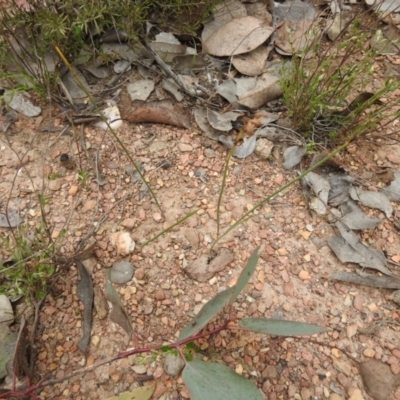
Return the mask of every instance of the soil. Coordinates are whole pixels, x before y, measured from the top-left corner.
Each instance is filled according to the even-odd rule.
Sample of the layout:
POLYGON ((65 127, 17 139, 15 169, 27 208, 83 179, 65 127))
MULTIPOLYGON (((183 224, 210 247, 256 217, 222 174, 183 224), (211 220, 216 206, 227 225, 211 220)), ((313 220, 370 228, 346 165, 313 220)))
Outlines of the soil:
MULTIPOLYGON (((101 297, 104 286, 105 270, 121 259, 130 261, 135 269, 134 277, 126 284, 115 285, 142 348, 174 342, 179 332, 218 291, 233 285, 253 250, 260 245, 260 259, 255 273, 233 307, 238 318, 249 317, 280 318, 326 326, 328 331, 311 338, 280 338, 251 333, 226 331, 196 342, 204 358, 217 363, 222 362, 257 385, 267 400, 282 399, 348 399, 355 400, 368 399, 356 364, 336 349, 344 349, 359 361, 376 359, 388 364, 394 374, 400 373, 400 346, 399 313, 396 305, 388 299, 392 291, 330 281, 329 276, 336 271, 355 271, 359 266, 341 264, 327 245, 327 239, 335 233, 327 218, 316 215, 309 210, 302 186, 295 184, 272 201, 259 208, 254 217, 224 237, 216 246, 229 248, 234 255, 234 262, 206 282, 200 283, 188 277, 184 269, 202 254, 210 254, 210 243, 217 237, 216 208, 227 150, 222 144, 207 139, 193 122, 190 130, 157 125, 124 123, 118 134, 135 161, 142 164, 145 176, 156 195, 163 214, 139 182, 132 182, 124 167, 131 164, 112 136, 91 126, 77 127, 71 136, 39 131, 46 126, 58 126, 62 123, 56 106, 45 106, 41 117, 30 119, 21 117, 0 140, 0 197, 3 203, 19 209, 24 221, 33 229, 40 221, 40 210, 37 194, 43 193, 47 200, 45 217, 61 254, 67 257, 73 253, 79 240, 98 224, 94 254, 84 262, 91 274, 97 297, 101 297), (120 256, 110 242, 111 233, 123 230, 129 232, 137 245, 132 255, 120 256), (194 209, 199 209, 197 213, 141 250, 140 245, 194 209), (97 185, 93 162, 96 152, 104 186, 97 185), (71 164, 60 163, 60 155, 67 153, 72 159, 71 164), (79 178, 79 171, 87 172, 87 179, 79 178), (82 151, 81 134, 87 151, 82 151)), ((41 308, 34 349, 36 355, 35 380, 43 377, 62 378, 78 368, 92 365, 136 345, 121 327, 104 317, 105 310, 96 302, 90 348, 86 358, 77 347, 82 334, 83 307, 77 296, 78 269, 73 265, 59 269, 60 274, 41 308)), ((190 398, 182 378, 165 374, 162 355, 145 354, 121 359, 43 389, 38 398, 56 400, 106 399, 139 386, 146 375, 154 377, 156 387, 153 399, 169 400, 190 398)), ((244 160, 232 159, 221 208, 221 232, 259 201, 293 178, 297 173, 282 168, 282 144, 267 161, 253 155, 244 160)), ((397 169, 400 162, 400 146, 395 139, 395 126, 366 135, 355 142, 337 158, 351 175, 360 179, 366 188, 373 188, 383 168, 397 169)), ((367 209, 370 214, 385 219, 377 228, 362 232, 362 240, 384 251, 389 259, 398 260, 400 256, 400 241, 393 217, 388 219, 381 213, 367 209)), ((207 329, 217 327, 223 320, 214 320, 207 329)), ((399 204, 393 203, 395 217, 400 209, 399 204)), ((400 388, 392 397, 400 399, 400 388)), ((9 231, 1 230, 1 236, 9 235, 9 231)), ((400 58, 392 56, 395 66, 400 58)), ((397 273, 397 265, 389 265, 397 273)))

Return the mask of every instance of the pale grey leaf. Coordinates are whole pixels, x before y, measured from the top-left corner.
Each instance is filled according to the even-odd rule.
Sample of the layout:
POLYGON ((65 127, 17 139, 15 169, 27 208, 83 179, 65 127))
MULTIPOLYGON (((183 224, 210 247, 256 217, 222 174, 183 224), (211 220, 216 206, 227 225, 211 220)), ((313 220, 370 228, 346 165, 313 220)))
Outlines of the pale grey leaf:
POLYGON ((315 195, 319 197, 324 204, 327 205, 329 192, 331 188, 328 181, 321 176, 313 172, 309 172, 304 178, 305 183, 311 187, 315 195))
POLYGON ((218 113, 212 110, 208 109, 207 111, 207 115, 208 121, 213 128, 220 131, 229 131, 233 129, 232 122, 232 121, 236 121, 237 118, 243 114, 235 112, 232 111, 221 114, 218 113))
POLYGON ((224 98, 230 103, 232 103, 236 102, 238 98, 236 94, 236 85, 235 80, 231 79, 223 82, 224 83, 219 84, 216 90, 216 92, 224 98))
POLYGON ((284 155, 284 160, 283 167, 286 169, 290 169, 299 164, 303 157, 306 151, 306 147, 304 146, 292 146, 287 148, 284 152, 283 157, 284 155))
POLYGON ((361 210, 353 201, 349 199, 348 201, 340 206, 340 210, 344 216, 342 217, 341 221, 345 224, 351 229, 360 230, 365 229, 369 229, 374 227, 381 223, 381 219, 373 218, 368 217, 365 213, 364 214, 361 210))
POLYGON ((142 80, 138 80, 134 82, 127 85, 127 91, 132 101, 138 100, 142 100, 145 101, 150 95, 153 90, 154 90, 155 84, 153 80, 143 79, 142 80))
POLYGON ((256 80, 255 76, 250 78, 235 78, 234 80, 236 83, 236 95, 240 98, 250 91, 254 89, 256 85, 256 80))
POLYGON ((378 250, 366 246, 361 243, 357 243, 355 246, 351 246, 343 237, 335 236, 328 239, 328 244, 341 262, 345 263, 349 262, 358 264, 363 267, 377 270, 387 275, 392 275, 391 271, 386 266, 386 261, 383 253, 378 250))
POLYGON ((213 140, 219 141, 220 134, 217 131, 213 129, 211 125, 209 124, 207 116, 207 110, 204 108, 196 108, 194 111, 194 117, 197 124, 202 131, 205 135, 207 137, 213 140))
POLYGON ((385 194, 378 192, 361 190, 361 189, 355 187, 351 187, 349 192, 352 199, 359 201, 364 205, 371 208, 375 208, 380 210, 384 212, 387 218, 391 217, 393 210, 390 201, 385 194))
POLYGON ((255 148, 257 139, 257 135, 255 134, 249 138, 239 146, 236 147, 233 153, 233 156, 242 159, 247 157, 253 153, 255 148))

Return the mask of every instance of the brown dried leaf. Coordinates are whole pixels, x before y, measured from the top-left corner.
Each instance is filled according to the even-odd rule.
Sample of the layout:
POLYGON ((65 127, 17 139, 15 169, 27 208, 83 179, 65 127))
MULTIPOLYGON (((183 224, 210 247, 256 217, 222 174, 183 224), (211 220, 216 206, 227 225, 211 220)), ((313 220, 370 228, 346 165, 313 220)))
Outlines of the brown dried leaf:
POLYGON ((253 17, 248 16, 241 18, 236 18, 225 24, 212 34, 203 44, 203 52, 217 56, 231 56, 246 53, 256 48, 266 41, 270 37, 274 30, 258 19, 253 17))
POLYGON ((359 364, 359 370, 367 393, 375 400, 386 400, 391 398, 390 393, 400 385, 400 375, 394 375, 388 365, 378 360, 372 359, 359 364))
POLYGON ((189 128, 190 124, 190 113, 182 107, 169 100, 164 100, 160 101, 148 102, 137 101, 133 102, 131 108, 127 111, 123 112, 122 119, 135 123, 142 122, 150 122, 176 126, 183 128, 189 128))

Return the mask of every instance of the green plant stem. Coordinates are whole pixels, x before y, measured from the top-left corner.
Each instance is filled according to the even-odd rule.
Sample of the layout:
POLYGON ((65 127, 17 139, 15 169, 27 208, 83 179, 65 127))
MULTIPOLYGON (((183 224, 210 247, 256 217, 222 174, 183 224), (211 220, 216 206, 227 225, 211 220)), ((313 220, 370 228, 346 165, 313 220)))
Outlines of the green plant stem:
POLYGON ((256 204, 253 208, 248 211, 237 221, 227 229, 226 229, 224 233, 215 239, 211 246, 211 250, 214 246, 218 242, 231 231, 251 217, 253 212, 273 198, 303 178, 309 173, 315 170, 348 146, 351 141, 347 141, 341 145, 333 151, 320 161, 292 180, 274 192, 270 195, 266 197, 256 204))
POLYGON ((140 177, 149 191, 156 204, 163 216, 165 215, 161 207, 155 194, 145 178, 139 167, 133 159, 128 150, 122 141, 113 129, 109 124, 107 119, 102 112, 95 102, 93 98, 85 86, 84 86, 79 77, 57 45, 53 45, 56 51, 75 79, 80 87, 85 93, 89 99, 96 111, 99 115, 103 122, 105 122, 108 128, 112 134, 114 138, 119 144, 130 161, 134 166, 140 177))
POLYGON ((227 156, 223 173, 223 177, 221 185, 221 191, 220 189, 217 205, 217 236, 219 235, 220 225, 220 210, 224 189, 226 184, 226 180, 228 172, 229 167, 229 163, 236 147, 236 145, 234 145, 230 150, 227 156))
POLYGON ((148 240, 142 245, 142 249, 150 243, 157 239, 159 237, 173 229, 176 226, 180 224, 196 213, 197 213, 198 210, 197 209, 187 214, 176 222, 160 232, 157 235, 152 238, 148 240))

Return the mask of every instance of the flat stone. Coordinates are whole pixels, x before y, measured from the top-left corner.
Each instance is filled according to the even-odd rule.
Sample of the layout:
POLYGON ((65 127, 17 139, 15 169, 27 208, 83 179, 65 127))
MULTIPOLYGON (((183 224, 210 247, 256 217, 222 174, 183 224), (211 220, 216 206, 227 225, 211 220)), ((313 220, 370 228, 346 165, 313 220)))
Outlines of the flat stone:
POLYGON ((204 150, 204 153, 205 157, 210 158, 214 158, 215 156, 215 151, 212 149, 208 148, 204 150))
POLYGON ((128 229, 133 229, 134 225, 135 227, 136 219, 134 218, 127 218, 123 220, 121 224, 122 226, 128 229))
POLYGON ((61 181, 57 179, 56 180, 52 180, 49 182, 49 186, 48 186, 50 190, 55 191, 56 191, 60 190, 61 186, 61 181))
POLYGON ((79 186, 75 185, 72 185, 69 190, 69 192, 68 190, 69 195, 74 196, 76 195, 79 189, 79 186))
POLYGON ((145 365, 136 365, 132 366, 133 371, 138 374, 145 374, 147 371, 147 369, 145 365))
POLYGON ((94 209, 96 205, 96 201, 94 200, 90 200, 86 201, 81 210, 82 213, 85 213, 89 211, 94 209))
POLYGON ((193 147, 191 145, 183 143, 179 143, 178 147, 180 151, 185 152, 192 151, 193 149, 193 147))
POLYGON ((128 262, 124 260, 114 263, 114 264, 111 269, 111 274, 110 278, 111 282, 119 284, 122 284, 126 283, 132 279, 134 273, 134 269, 131 263, 128 262))

